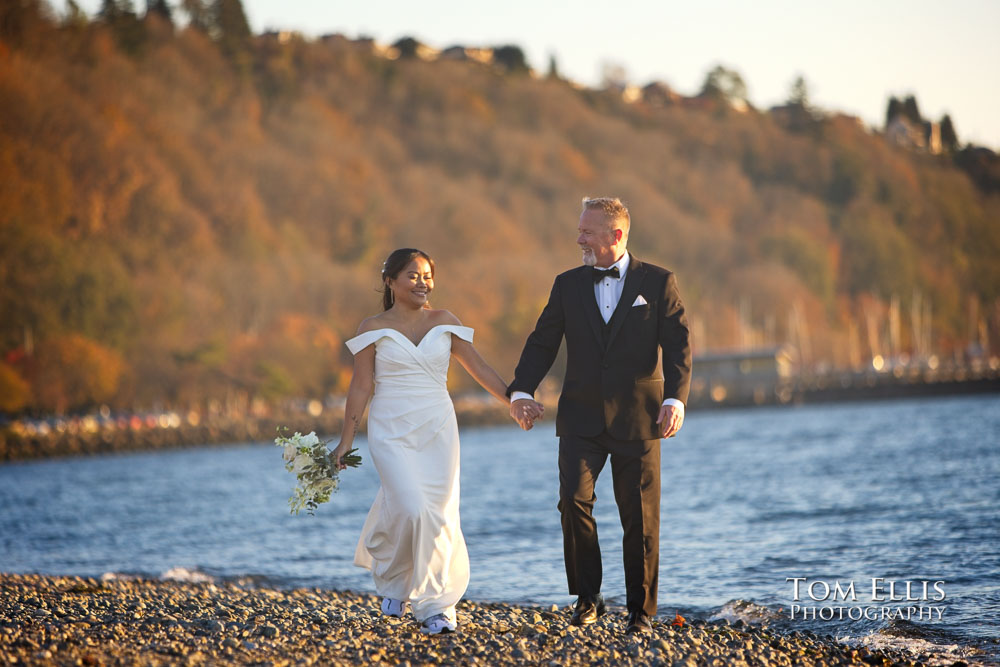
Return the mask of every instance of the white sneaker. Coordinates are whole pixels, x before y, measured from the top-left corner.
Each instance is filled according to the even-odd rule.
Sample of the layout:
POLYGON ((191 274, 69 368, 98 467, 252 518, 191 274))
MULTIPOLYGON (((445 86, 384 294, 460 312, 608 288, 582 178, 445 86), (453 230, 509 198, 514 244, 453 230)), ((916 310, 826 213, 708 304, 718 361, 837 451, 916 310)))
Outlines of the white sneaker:
POLYGON ((429 634, 433 635, 445 633, 455 632, 457 628, 457 624, 449 619, 445 614, 437 614, 423 621, 420 631, 425 634, 429 634))
POLYGON ((394 599, 386 597, 381 600, 381 610, 384 615, 398 618, 404 616, 406 609, 406 601, 394 599))

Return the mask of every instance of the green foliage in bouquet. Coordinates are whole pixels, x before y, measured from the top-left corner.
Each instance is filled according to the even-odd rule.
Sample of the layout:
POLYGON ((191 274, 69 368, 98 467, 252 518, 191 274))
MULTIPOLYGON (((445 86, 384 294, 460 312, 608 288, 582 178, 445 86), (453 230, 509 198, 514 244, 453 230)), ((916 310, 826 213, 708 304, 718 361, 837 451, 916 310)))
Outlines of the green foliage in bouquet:
MULTIPOLYGON (((339 486, 339 469, 327 447, 328 443, 320 440, 313 431, 306 435, 297 432, 290 437, 282 436, 280 427, 279 434, 275 439, 275 445, 283 448, 283 458, 286 470, 297 475, 297 484, 289 501, 290 513, 297 515, 304 508, 312 517, 319 505, 328 502, 332 494, 339 486)), ((356 448, 349 451, 341 460, 347 467, 357 467, 361 465, 361 457, 355 453, 356 448)))

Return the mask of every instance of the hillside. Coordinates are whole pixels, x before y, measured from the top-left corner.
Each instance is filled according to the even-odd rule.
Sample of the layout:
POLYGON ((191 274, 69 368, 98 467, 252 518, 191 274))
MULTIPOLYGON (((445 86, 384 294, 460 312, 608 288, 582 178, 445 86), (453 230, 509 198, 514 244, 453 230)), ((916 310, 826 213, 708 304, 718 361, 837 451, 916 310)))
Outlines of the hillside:
MULTIPOLYGON (((695 103, 626 102, 613 91, 581 90, 564 81, 505 71, 475 61, 388 59, 364 41, 247 36, 237 43, 152 17, 126 24, 52 18, 32 0, 5 2, 0 43, 0 411, 81 409, 98 404, 137 408, 327 395, 345 389, 351 359, 343 344, 362 318, 377 311, 381 261, 396 246, 420 246, 438 262, 434 302, 477 329, 477 348, 507 377, 556 273, 579 263, 574 234, 581 196, 612 194, 628 202, 634 220, 630 249, 638 256, 675 270, 691 316, 696 351, 789 342, 801 349, 804 363, 847 366, 879 354, 960 355, 970 342, 1000 344, 1000 197, 993 181, 977 184, 949 158, 897 149, 847 116, 818 112, 793 125, 759 111, 736 112, 722 100, 700 99, 695 103)), ((456 371, 456 387, 472 382, 456 371)))

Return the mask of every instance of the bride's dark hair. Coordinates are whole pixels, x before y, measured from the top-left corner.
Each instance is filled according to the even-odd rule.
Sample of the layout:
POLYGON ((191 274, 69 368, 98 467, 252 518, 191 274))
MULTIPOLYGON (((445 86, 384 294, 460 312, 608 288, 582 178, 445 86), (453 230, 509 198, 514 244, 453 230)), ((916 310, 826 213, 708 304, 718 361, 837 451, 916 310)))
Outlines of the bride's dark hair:
POLYGON ((393 304, 393 297, 392 292, 388 285, 388 280, 397 278, 400 273, 417 257, 422 257, 429 263, 432 277, 433 277, 435 269, 434 261, 424 252, 418 249, 410 248, 402 248, 393 251, 384 262, 382 273, 382 300, 383 310, 389 310, 393 304))

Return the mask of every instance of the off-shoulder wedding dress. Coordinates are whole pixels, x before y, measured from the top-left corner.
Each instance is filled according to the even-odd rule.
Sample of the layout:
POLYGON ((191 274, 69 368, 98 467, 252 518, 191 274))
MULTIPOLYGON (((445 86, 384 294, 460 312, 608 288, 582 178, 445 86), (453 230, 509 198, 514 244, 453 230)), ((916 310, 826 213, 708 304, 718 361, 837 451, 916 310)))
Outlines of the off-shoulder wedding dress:
POLYGON ((454 408, 446 386, 453 335, 472 343, 474 329, 456 325, 438 325, 429 330, 417 345, 396 329, 382 328, 366 332, 345 342, 353 354, 375 344, 375 390, 369 409, 367 436, 372 459, 382 482, 366 520, 355 553, 355 564, 371 570, 379 596, 410 601, 414 616, 420 621, 442 613, 455 623, 455 606, 464 594, 469 581, 469 560, 459 518, 459 437, 454 408))

